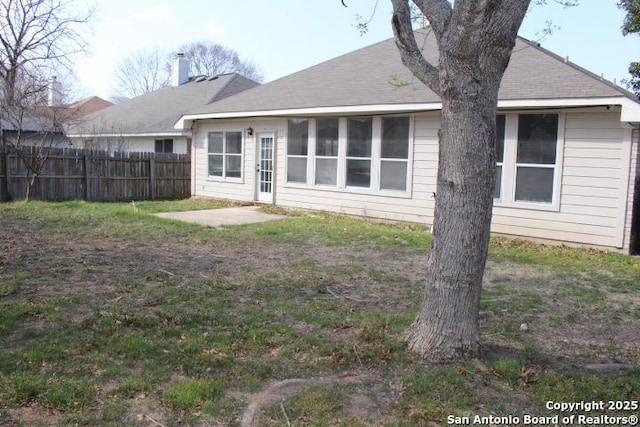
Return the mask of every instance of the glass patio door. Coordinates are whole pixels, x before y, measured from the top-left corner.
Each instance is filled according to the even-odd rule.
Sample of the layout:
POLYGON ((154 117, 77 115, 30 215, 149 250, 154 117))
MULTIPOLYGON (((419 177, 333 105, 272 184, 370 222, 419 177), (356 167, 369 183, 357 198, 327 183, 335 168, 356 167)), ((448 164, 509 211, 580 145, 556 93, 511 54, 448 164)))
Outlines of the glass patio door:
POLYGON ((258 187, 257 192, 257 200, 260 202, 269 203, 273 203, 273 189, 274 167, 274 133, 261 133, 258 137, 258 165, 257 169, 258 175, 257 183, 258 187))

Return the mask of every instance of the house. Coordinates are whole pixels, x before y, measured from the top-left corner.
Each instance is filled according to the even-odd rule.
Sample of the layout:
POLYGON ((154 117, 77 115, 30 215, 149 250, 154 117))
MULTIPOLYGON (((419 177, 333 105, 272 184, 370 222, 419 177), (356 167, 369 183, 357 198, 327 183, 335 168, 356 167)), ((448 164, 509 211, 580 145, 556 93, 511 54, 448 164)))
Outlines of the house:
POLYGON ((35 108, 15 108, 3 107, 0 112, 0 148, 8 146, 12 147, 31 146, 52 147, 65 148, 70 146, 68 138, 65 136, 61 120, 62 114, 59 110, 44 106, 35 108))
POLYGON ((70 111, 70 118, 83 117, 114 105, 113 103, 100 97, 96 96, 90 96, 77 101, 72 103, 66 106, 66 109, 70 111))
POLYGON ((170 85, 88 115, 70 127, 67 132, 76 147, 107 149, 113 151, 161 152, 186 153, 190 146, 189 140, 190 130, 176 130, 173 125, 187 110, 194 108, 205 108, 208 104, 253 87, 259 84, 238 74, 228 74, 209 77, 200 76, 195 78, 188 78, 189 62, 180 54, 174 59, 170 85))
POLYGON ((73 122, 86 115, 107 107, 114 104, 96 96, 89 97, 67 105, 63 101, 63 92, 61 84, 54 75, 46 88, 46 99, 43 99, 41 105, 9 107, 4 104, 0 110, 0 132, 2 136, 3 144, 20 145, 37 145, 61 148, 71 147, 70 141, 65 134, 64 129, 65 123, 73 122))
POLYGON ((56 76, 53 76, 48 85, 47 90, 47 105, 52 114, 60 118, 60 122, 69 122, 78 120, 80 118, 113 105, 113 103, 96 96, 90 96, 69 104, 64 102, 64 91, 62 83, 58 80, 56 76))
MULTIPOLYGON (((270 203, 285 207, 314 209, 386 219, 432 224, 437 172, 441 101, 403 66, 393 39, 389 39, 202 107, 191 110, 176 123, 176 130, 191 132, 194 146, 192 153, 192 191, 193 195, 270 203)), ((497 233, 610 248, 635 253, 640 251, 639 137, 640 105, 630 93, 523 38, 518 38, 499 92, 497 181, 492 231, 497 233)), ((437 51, 433 36, 416 34, 428 60, 437 61, 437 51)))

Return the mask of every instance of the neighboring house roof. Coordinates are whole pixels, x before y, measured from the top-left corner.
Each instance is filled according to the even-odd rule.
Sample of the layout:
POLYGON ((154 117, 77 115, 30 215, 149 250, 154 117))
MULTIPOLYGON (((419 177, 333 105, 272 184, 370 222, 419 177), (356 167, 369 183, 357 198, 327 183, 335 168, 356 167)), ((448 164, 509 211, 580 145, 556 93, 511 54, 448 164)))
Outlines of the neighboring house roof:
POLYGON ((66 106, 67 109, 74 110, 74 114, 79 117, 85 116, 89 114, 93 113, 114 105, 114 103, 104 99, 97 96, 92 96, 85 98, 66 106))
POLYGON ((235 73, 209 77, 202 77, 194 78, 178 86, 168 86, 122 102, 86 116, 68 128, 68 136, 150 135, 182 135, 175 130, 173 125, 185 112, 193 108, 205 108, 208 104, 258 85, 258 83, 240 75, 235 73))
MULTIPOLYGON (((356 114, 360 112, 375 112, 441 108, 439 97, 413 76, 403 64, 393 38, 338 57, 207 106, 192 108, 184 118, 176 124, 176 128, 188 127, 190 121, 212 117, 216 118, 265 115, 300 114, 350 112, 356 114), (376 106, 367 109, 362 106, 376 106)), ((541 100, 540 104, 550 104, 549 100, 563 100, 562 105, 572 105, 571 100, 583 99, 601 100, 606 103, 609 98, 624 98, 628 104, 638 106, 630 93, 603 79, 522 38, 518 38, 500 89, 499 98, 506 106, 514 106, 523 100, 541 100)), ((417 45, 422 46, 425 57, 432 63, 437 64, 437 48, 434 35, 416 31, 417 45)))
POLYGON ((57 132, 62 132, 60 127, 63 122, 77 120, 78 118, 113 105, 114 104, 96 96, 91 96, 71 104, 60 106, 40 106, 35 108, 10 111, 5 109, 0 115, 0 129, 7 131, 16 131, 19 123, 22 131, 35 132, 51 132, 53 128, 57 132), (18 118, 18 113, 22 113, 22 118, 18 118))
POLYGON ((0 114, 0 129, 4 131, 18 131, 18 129, 24 132, 37 132, 58 133, 62 132, 61 125, 60 116, 56 116, 57 111, 50 109, 50 107, 44 106, 45 107, 17 109, 4 109, 0 114))

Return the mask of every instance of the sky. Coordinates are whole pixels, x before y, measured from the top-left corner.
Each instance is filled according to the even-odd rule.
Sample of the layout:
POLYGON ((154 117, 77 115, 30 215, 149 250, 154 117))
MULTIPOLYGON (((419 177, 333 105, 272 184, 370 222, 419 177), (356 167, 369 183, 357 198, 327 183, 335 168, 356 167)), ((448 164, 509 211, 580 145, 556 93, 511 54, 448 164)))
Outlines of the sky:
MULTIPOLYGON (((390 23, 391 5, 389 0, 379 0, 375 9, 376 0, 344 0, 346 7, 338 0, 93 0, 96 12, 88 39, 89 53, 75 62, 79 97, 96 95, 107 99, 115 95, 115 74, 119 63, 133 52, 142 48, 156 48, 166 51, 175 51, 181 44, 198 41, 217 43, 236 50, 242 59, 251 61, 257 65, 268 82, 363 47, 393 37, 390 23), (365 35, 356 28, 359 15, 367 21, 375 10, 365 35)), ((620 30, 625 13, 616 6, 618 0, 582 0, 579 6, 565 9, 550 0, 546 6, 532 6, 518 35, 540 42, 541 46, 609 80, 619 82, 628 76, 627 68, 630 62, 640 59, 640 36, 632 35, 623 37, 620 30), (552 21, 555 28, 552 34, 540 40, 547 21, 552 21)))

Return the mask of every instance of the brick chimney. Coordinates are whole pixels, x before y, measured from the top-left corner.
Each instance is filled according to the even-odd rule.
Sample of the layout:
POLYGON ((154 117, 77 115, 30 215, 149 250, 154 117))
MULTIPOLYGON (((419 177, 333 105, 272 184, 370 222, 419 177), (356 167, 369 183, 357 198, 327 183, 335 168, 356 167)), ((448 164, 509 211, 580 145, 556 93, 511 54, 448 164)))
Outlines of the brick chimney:
POLYGON ((63 97, 62 92, 62 84, 58 81, 56 76, 53 76, 49 84, 48 91, 48 106, 53 107, 61 106, 63 97))
POLYGON ((185 57, 184 53, 177 53, 172 63, 171 74, 171 86, 178 86, 185 83, 189 80, 189 74, 190 64, 189 60, 185 57))

